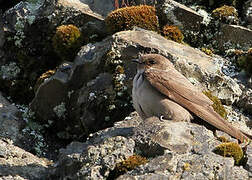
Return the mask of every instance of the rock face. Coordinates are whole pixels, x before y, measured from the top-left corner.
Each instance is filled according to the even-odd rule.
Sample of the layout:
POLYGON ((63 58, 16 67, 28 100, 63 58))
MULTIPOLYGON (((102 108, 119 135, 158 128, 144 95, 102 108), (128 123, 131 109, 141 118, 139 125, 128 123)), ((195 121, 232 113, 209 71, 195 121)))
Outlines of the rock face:
POLYGON ((57 167, 52 173, 52 177, 56 178, 67 177, 70 179, 77 179, 81 178, 90 179, 96 178, 103 179, 111 178, 120 179, 144 179, 148 178, 161 179, 201 179, 224 178, 234 179, 239 178, 249 179, 248 171, 241 166, 234 166, 234 159, 220 156, 212 152, 214 147, 221 143, 213 136, 213 132, 200 125, 183 122, 167 122, 161 121, 157 118, 150 118, 143 122, 133 113, 123 121, 117 123, 114 127, 103 130, 90 136, 88 141, 84 143, 72 142, 67 148, 60 151, 60 160, 57 167), (148 163, 142 165, 120 176, 112 176, 112 172, 118 167, 115 164, 122 161, 132 155, 134 151, 149 159, 148 163), (65 174, 60 173, 63 169, 65 174))
POLYGON ((20 117, 21 113, 17 108, 17 107, 12 104, 11 104, 3 97, 1 93, 0 94, 0 125, 1 123, 0 130, 0 137, 8 139, 14 142, 14 143, 18 143, 20 139, 22 136, 20 135, 20 131, 24 125, 24 123, 20 117))
POLYGON ((47 174, 48 162, 44 161, 44 160, 33 155, 14 145, 7 141, 0 139, 0 169, 1 179, 17 179, 41 179, 45 178, 47 174))

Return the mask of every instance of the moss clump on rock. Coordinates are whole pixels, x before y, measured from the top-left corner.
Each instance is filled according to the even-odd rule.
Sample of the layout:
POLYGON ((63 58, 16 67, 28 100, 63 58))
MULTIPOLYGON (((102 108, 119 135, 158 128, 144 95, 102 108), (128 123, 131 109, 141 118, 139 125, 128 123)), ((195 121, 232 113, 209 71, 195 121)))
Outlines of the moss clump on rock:
POLYGON ((166 39, 172 40, 179 43, 182 43, 183 41, 184 36, 183 35, 179 28, 176 26, 170 25, 166 25, 163 27, 162 34, 166 39))
POLYGON ((80 47, 81 47, 82 37, 80 30, 75 26, 71 24, 69 25, 62 25, 58 27, 57 28, 56 32, 52 39, 55 52, 60 56, 62 60, 73 61, 74 58, 80 47))
POLYGON ((36 92, 39 87, 45 80, 45 79, 49 78, 53 75, 55 74, 56 70, 48 70, 48 71, 44 73, 38 78, 36 83, 34 87, 34 91, 36 94, 36 92))
POLYGON ((248 76, 251 76, 252 74, 252 48, 249 49, 249 50, 238 58, 237 63, 238 67, 246 72, 248 76))
POLYGON ((211 49, 205 48, 203 47, 202 46, 201 51, 210 56, 213 56, 213 50, 211 49))
POLYGON ((113 11, 106 17, 105 22, 108 29, 111 34, 120 31, 126 30, 130 30, 135 26, 149 30, 156 31, 158 32, 159 28, 158 19, 156 15, 156 11, 154 7, 145 5, 141 5, 139 6, 134 6, 122 8, 116 9, 118 10, 113 11))
POLYGON ((115 179, 115 178, 120 176, 120 175, 124 174, 128 171, 135 169, 136 167, 147 163, 149 161, 146 158, 138 155, 133 155, 129 157, 125 160, 121 162, 116 164, 114 169, 110 174, 108 179, 115 179))
POLYGON ((225 5, 219 8, 216 8, 212 13, 212 17, 225 23, 238 24, 239 19, 238 18, 238 14, 236 10, 233 6, 227 6, 225 5))
POLYGON ((221 116, 225 119, 227 119, 227 113, 224 107, 221 102, 217 97, 212 95, 210 91, 204 91, 203 93, 211 100, 213 101, 213 105, 212 106, 215 111, 221 116))
POLYGON ((223 143, 217 146, 213 151, 215 153, 225 157, 233 157, 236 165, 240 165, 242 161, 244 158, 244 154, 242 149, 239 145, 239 144, 232 142, 226 142, 228 143, 223 143))

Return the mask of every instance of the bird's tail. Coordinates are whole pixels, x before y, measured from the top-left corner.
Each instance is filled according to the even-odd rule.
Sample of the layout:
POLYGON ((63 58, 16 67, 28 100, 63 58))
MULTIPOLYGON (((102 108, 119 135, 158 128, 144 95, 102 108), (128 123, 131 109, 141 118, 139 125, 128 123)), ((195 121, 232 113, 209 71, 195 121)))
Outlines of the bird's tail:
POLYGON ((246 141, 247 142, 251 140, 252 138, 252 136, 246 133, 245 133, 238 129, 232 126, 228 121, 223 118, 216 112, 214 110, 211 106, 207 106, 209 107, 200 108, 201 112, 197 112, 198 116, 212 125, 221 130, 225 132, 233 137, 237 139, 242 143, 246 141))

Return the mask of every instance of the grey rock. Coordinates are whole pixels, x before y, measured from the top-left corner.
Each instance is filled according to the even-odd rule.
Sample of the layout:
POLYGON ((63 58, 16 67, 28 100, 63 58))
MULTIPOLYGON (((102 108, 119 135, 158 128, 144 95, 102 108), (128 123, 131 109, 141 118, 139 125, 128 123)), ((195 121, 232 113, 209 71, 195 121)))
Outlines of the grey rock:
POLYGON ((5 41, 4 33, 3 24, 2 12, 0 10, 0 49, 1 49, 5 41))
POLYGON ((157 2, 157 9, 158 15, 162 25, 166 25, 166 24, 179 26, 178 27, 183 31, 199 31, 200 27, 200 25, 203 21, 203 16, 202 16, 195 11, 175 1, 171 0, 162 0, 157 2))
POLYGON ((48 171, 48 165, 49 161, 46 161, 33 155, 10 143, 1 139, 0 140, 0 170, 1 178, 4 179, 9 179, 13 177, 15 179, 41 179, 46 178, 48 171))
POLYGON ((20 132, 25 123, 24 122, 20 117, 21 113, 17 108, 16 106, 12 104, 6 99, 2 96, 1 91, 0 93, 0 125, 1 123, 0 130, 0 137, 3 138, 9 139, 14 142, 14 143, 19 144, 20 139, 22 138, 22 134, 20 132))
POLYGON ((241 97, 237 103, 238 106, 249 113, 252 114, 252 90, 250 89, 244 89, 241 97))
POLYGON ((246 1, 243 7, 243 15, 245 19, 246 24, 247 24, 250 29, 252 28, 252 2, 251 0, 247 0, 249 1, 246 1))
POLYGON ((68 72, 63 72, 66 70, 59 69, 53 76, 43 82, 39 87, 33 100, 30 105, 31 110, 37 114, 35 115, 41 119, 39 120, 46 122, 54 117, 55 118, 61 118, 61 116, 55 112, 55 107, 60 105, 61 103, 66 104, 67 102, 68 87, 67 85, 68 75, 69 77, 68 72))
MULTIPOLYGON (((67 146, 67 148, 60 151, 59 160, 51 177, 67 177, 70 179, 76 179, 80 178, 89 179, 95 178, 104 179, 109 178, 115 167, 115 164, 122 161, 135 153, 142 155, 148 159, 148 163, 140 165, 120 176, 113 178, 120 179, 197 179, 248 179, 250 173, 243 167, 234 166, 234 159, 229 157, 223 157, 212 152, 214 148, 221 143, 214 137, 212 132, 206 129, 204 126, 185 122, 173 122, 161 121, 155 117, 147 119, 147 121, 142 121, 133 113, 123 121, 118 122, 116 126, 100 131, 91 135, 85 143, 74 142, 67 146), (181 146, 183 140, 185 140, 185 146, 181 146), (182 151, 177 148, 173 147, 182 147, 182 151), (169 134, 168 139, 164 133, 169 134), (145 143, 145 147, 140 145, 145 143)), ((249 159, 251 154, 248 148, 247 152, 249 159)), ((246 167, 250 167, 250 161, 248 161, 246 167)))
POLYGON ((60 161, 54 174, 60 175, 62 177, 66 177, 70 179, 82 178, 87 179, 106 179, 108 176, 110 171, 114 169, 115 164, 132 155, 133 155, 134 145, 134 141, 131 139, 127 139, 121 136, 116 136, 114 137, 110 137, 106 139, 99 144, 94 144, 86 146, 80 146, 82 153, 76 153, 76 149, 74 153, 69 154, 66 156, 61 156, 60 161))
POLYGON ((220 28, 220 32, 215 38, 215 39, 218 43, 218 45, 219 49, 224 50, 230 49, 232 48, 236 48, 249 49, 251 45, 252 41, 252 30, 246 28, 241 26, 235 25, 221 24, 220 28))

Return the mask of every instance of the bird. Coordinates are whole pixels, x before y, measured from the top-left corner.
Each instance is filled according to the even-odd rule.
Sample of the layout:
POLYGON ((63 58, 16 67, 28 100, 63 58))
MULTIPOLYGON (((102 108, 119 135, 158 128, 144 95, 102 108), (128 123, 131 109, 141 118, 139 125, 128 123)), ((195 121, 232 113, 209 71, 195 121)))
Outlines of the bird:
POLYGON ((162 55, 156 54, 144 54, 131 61, 137 63, 137 72, 133 79, 132 98, 134 107, 141 118, 144 119, 154 116, 158 117, 162 120, 181 121, 185 121, 190 122, 193 118, 192 114, 193 114, 220 130, 223 131, 242 142, 249 142, 250 139, 247 134, 232 126, 229 122, 224 119, 216 112, 214 110, 212 106, 213 102, 195 86, 183 75, 178 71, 175 68, 171 61, 162 55))

